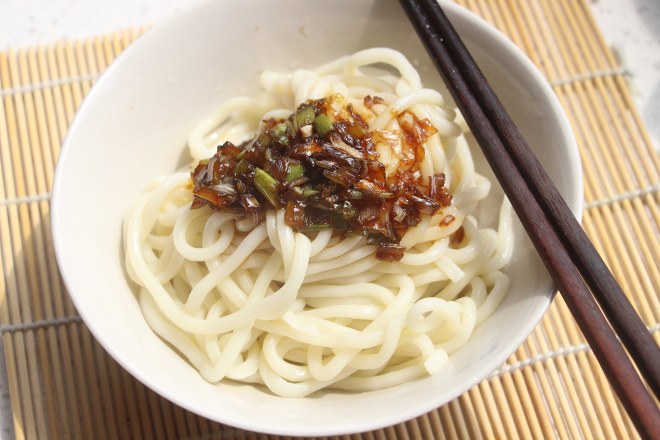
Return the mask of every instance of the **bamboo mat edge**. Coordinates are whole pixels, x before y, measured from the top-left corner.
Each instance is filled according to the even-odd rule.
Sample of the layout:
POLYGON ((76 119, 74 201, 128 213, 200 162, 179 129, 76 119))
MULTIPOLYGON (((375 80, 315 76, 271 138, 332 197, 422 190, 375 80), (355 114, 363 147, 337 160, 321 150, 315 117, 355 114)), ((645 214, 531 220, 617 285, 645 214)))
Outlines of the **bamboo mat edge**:
MULTIPOLYGON (((0 181, 0 255, 5 275, 0 282, 0 326, 5 352, 16 438, 277 438, 242 431, 210 422, 176 407, 145 388, 114 363, 98 345, 81 322, 65 292, 52 255, 48 214, 52 174, 63 136, 77 108, 97 77, 145 29, 136 29, 83 41, 60 42, 50 46, 0 53, 0 161, 3 177, 0 181)), ((585 174, 586 209, 583 224, 627 292, 636 292, 631 298, 658 340, 660 336, 658 293, 660 284, 657 263, 660 257, 660 177, 660 163, 632 101, 624 71, 607 48, 584 0, 457 1, 497 26, 524 50, 548 79, 569 116, 579 142, 585 174)), ((560 297, 523 346, 491 377, 451 403, 407 423, 353 437, 357 438, 634 438, 637 434, 617 401, 560 297)))

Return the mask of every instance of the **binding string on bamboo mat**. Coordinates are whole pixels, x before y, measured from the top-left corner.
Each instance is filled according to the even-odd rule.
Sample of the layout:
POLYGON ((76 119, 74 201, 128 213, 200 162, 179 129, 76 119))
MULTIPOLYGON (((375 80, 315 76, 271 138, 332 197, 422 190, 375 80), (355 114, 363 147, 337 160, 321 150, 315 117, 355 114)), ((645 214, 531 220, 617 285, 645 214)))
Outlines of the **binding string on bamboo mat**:
MULTIPOLYGON (((0 321, 15 438, 66 439, 72 438, 161 439, 278 438, 226 427, 189 413, 151 392, 122 369, 97 344, 76 313, 58 273, 52 249, 49 218, 49 202, 54 169, 62 140, 78 106, 97 78, 117 55, 145 30, 139 29, 83 41, 60 43, 45 47, 0 53, 0 262, 4 271, 0 283, 0 321)), ((626 74, 606 46, 584 0, 456 0, 498 27, 531 58, 550 82, 571 120, 583 160, 586 206, 583 225, 658 341, 659 337, 660 243, 660 158, 654 150, 629 94, 626 74)), ((561 298, 557 297, 545 317, 526 341, 497 372, 459 398, 410 422, 368 433, 343 437, 356 439, 501 438, 634 438, 638 437, 561 298)))

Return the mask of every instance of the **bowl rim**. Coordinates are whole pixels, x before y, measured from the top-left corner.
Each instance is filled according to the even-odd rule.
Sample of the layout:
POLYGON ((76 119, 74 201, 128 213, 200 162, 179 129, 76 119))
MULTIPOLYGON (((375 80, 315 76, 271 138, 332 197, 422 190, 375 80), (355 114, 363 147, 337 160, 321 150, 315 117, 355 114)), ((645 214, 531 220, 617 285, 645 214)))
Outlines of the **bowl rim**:
MULTIPOLYGON (((118 364, 150 389, 174 403, 201 416, 244 429, 270 433, 277 435, 337 435, 367 431, 407 421, 456 398, 484 380, 488 379, 529 336, 546 312, 554 296, 550 293, 542 307, 538 307, 516 337, 503 344, 500 354, 494 355, 488 365, 489 374, 483 377, 471 377, 459 391, 440 401, 427 401, 425 405, 418 405, 406 412, 383 419, 369 420, 354 424, 325 427, 323 431, 302 429, 292 426, 286 428, 267 426, 254 419, 250 422, 223 419, 210 409, 180 399, 163 388, 158 382, 134 367, 130 360, 115 350, 105 339, 93 320, 88 319, 85 308, 80 306, 78 296, 72 293, 76 288, 76 269, 65 259, 62 231, 64 213, 61 207, 62 194, 60 190, 64 167, 79 127, 82 123, 78 116, 86 111, 113 72, 121 67, 131 53, 159 38, 161 32, 183 16, 205 9, 213 0, 195 0, 185 8, 169 17, 140 37, 121 53, 102 73, 79 107, 63 141, 54 174, 50 218, 54 251, 61 276, 77 311, 95 339, 118 364)), ((571 190, 570 198, 576 201, 573 212, 580 221, 584 210, 582 166, 576 140, 567 116, 551 86, 524 52, 490 23, 461 6, 446 0, 438 0, 450 17, 456 15, 471 23, 497 41, 505 51, 514 55, 522 65, 527 74, 531 75, 546 99, 565 134, 564 138, 571 144, 565 147, 570 156, 567 162, 571 167, 577 183, 571 190)))

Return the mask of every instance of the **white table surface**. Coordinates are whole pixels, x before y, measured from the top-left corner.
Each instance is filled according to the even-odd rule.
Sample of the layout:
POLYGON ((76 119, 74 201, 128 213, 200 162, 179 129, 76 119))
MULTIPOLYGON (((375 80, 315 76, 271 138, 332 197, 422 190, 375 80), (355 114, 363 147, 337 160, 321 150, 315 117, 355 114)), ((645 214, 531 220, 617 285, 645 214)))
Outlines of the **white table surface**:
MULTIPOLYGON (((156 23, 196 0, 0 0, 0 50, 38 45, 65 39, 76 39, 110 33, 133 26, 156 23)), ((633 94, 656 149, 660 148, 660 0, 589 0, 590 5, 608 43, 615 51, 629 74, 633 94)), ((0 349, 0 440, 13 439, 12 423, 4 360, 4 352, 0 349)))

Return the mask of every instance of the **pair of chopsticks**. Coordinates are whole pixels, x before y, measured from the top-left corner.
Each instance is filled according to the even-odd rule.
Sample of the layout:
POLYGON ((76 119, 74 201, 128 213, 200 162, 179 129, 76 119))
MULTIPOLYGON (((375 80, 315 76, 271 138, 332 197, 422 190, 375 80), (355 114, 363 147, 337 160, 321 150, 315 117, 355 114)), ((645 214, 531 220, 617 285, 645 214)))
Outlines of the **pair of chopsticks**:
POLYGON ((405 11, 442 76, 511 203, 604 371, 639 432, 647 438, 660 438, 660 412, 654 399, 644 385, 621 344, 625 347, 656 397, 660 394, 660 349, 554 185, 532 152, 471 56, 442 9, 436 0, 400 0, 405 11))

